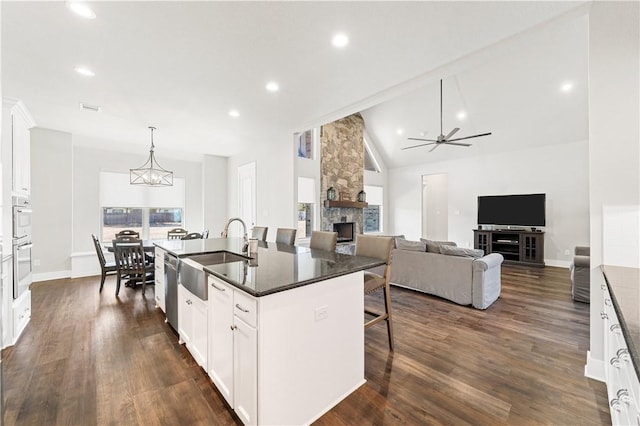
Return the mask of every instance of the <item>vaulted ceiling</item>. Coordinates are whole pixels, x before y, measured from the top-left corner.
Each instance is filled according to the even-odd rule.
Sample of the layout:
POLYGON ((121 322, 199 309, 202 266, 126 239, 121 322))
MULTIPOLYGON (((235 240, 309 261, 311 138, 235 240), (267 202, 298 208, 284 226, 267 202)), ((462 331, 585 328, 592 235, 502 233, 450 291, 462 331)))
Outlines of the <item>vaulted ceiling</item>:
MULTIPOLYGON (((438 68, 462 60, 584 5, 576 2, 125 2, 89 2, 97 18, 88 21, 71 13, 64 2, 2 2, 2 95, 22 99, 40 127, 70 132, 78 140, 110 147, 138 149, 149 144, 148 125, 156 126, 155 140, 159 153, 180 151, 230 156, 257 144, 274 143, 285 135, 361 109, 369 132, 391 167, 440 157, 426 157, 426 149, 401 151, 398 147, 407 145, 406 136, 438 136, 438 68), (395 97, 383 95, 422 76, 424 83, 395 97), (340 30, 349 36, 349 44, 340 50, 331 45, 331 37, 340 30), (88 78, 73 72, 78 65, 90 67, 96 75, 88 78), (79 102, 102 106, 99 114, 79 109, 79 102), (273 94, 264 89, 266 82, 277 81, 281 89, 273 94), (239 111, 239 117, 228 116, 231 109, 239 111), (405 130, 402 137, 396 134, 398 128, 405 130)), ((468 152, 479 149, 498 150, 531 137, 543 143, 584 137, 567 129, 584 127, 586 104, 586 49, 586 28, 580 23, 543 32, 539 41, 524 39, 515 50, 504 49, 488 62, 473 60, 445 73, 445 134, 451 127, 462 127, 461 136, 491 130, 495 136, 476 140, 468 152), (568 79, 575 82, 573 101, 558 93, 558 85, 568 79), (456 123, 449 117, 460 109, 467 110, 467 121, 456 123)), ((457 147, 441 147, 432 154, 442 156, 457 147)))

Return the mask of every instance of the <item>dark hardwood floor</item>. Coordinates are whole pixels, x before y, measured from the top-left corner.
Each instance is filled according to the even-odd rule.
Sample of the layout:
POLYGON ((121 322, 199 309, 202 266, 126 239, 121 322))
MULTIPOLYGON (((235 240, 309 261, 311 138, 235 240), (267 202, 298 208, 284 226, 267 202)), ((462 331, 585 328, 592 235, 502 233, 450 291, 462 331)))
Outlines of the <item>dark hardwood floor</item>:
MULTIPOLYGON (((610 424, 605 384, 583 377, 589 334, 589 305, 571 301, 568 270, 559 268, 532 269, 504 265, 502 297, 485 312, 393 286, 392 297, 396 351, 390 354, 384 324, 366 330, 365 376, 368 382, 317 421, 318 425, 446 424, 451 425, 547 424, 566 425, 610 424)), ((99 277, 42 282, 32 285, 32 319, 17 344, 3 352, 4 425, 101 425, 194 424, 227 425, 240 423, 184 347, 177 344, 177 338, 153 303, 153 285, 143 298, 140 289, 123 288, 115 298, 115 277, 108 278, 103 293, 98 293, 99 277)), ((381 296, 367 296, 366 305, 381 305, 381 296)))

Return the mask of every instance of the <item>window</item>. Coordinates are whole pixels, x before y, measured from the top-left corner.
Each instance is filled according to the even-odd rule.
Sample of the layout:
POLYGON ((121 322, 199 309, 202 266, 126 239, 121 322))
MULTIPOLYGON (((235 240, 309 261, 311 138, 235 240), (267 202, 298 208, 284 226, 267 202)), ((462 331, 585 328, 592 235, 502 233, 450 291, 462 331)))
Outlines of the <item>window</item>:
POLYGON ((372 233, 383 232, 383 187, 375 186, 369 186, 365 185, 364 190, 367 195, 368 207, 363 209, 364 220, 363 229, 363 233, 372 233))
POLYGON ((301 158, 313 159, 314 137, 314 130, 309 130, 304 132, 303 132, 296 135, 297 141, 297 156, 301 158))
POLYGON ((185 187, 183 178, 174 177, 174 185, 170 187, 163 187, 153 188, 129 184, 129 174, 112 172, 100 172, 101 237, 103 241, 110 241, 114 239, 116 234, 124 229, 131 229, 137 231, 143 239, 163 239, 167 237, 167 230, 179 227, 185 228, 184 213, 185 187))
POLYGON ((315 207, 316 193, 316 180, 312 178, 298 177, 298 196, 297 219, 297 237, 298 239, 310 237, 311 233, 314 228, 315 207))
POLYGON ((167 238, 167 233, 170 228, 183 227, 182 215, 183 216, 182 208, 133 208, 103 207, 102 212, 102 241, 110 241, 114 239, 117 233, 125 229, 130 229, 139 232, 141 237, 145 239, 162 239, 167 238))

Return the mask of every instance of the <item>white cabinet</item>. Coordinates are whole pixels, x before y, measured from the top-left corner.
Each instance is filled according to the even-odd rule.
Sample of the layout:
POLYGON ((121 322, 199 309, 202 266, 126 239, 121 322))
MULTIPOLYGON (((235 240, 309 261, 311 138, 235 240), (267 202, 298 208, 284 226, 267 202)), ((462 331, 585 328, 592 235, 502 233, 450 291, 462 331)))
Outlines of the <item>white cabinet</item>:
POLYGON ((208 343, 208 308, 207 303, 191 293, 180 284, 178 287, 178 330, 181 343, 184 343, 198 364, 207 371, 208 343))
POLYGON ((155 281, 155 287, 154 291, 155 295, 155 301, 156 307, 161 309, 164 312, 166 312, 165 296, 165 292, 164 261, 165 251, 161 249, 156 247, 155 250, 155 269, 154 273, 155 281))
POLYGON ((13 289, 12 256, 7 256, 2 263, 2 343, 2 349, 13 344, 13 322, 12 299, 13 289))
MULTIPOLYGON (((31 186, 30 171, 30 129, 35 126, 35 122, 22 102, 16 99, 3 99, 3 109, 9 112, 3 115, 3 125, 7 130, 4 134, 10 144, 11 152, 12 176, 12 194, 29 195, 31 186)), ((3 151, 3 166, 8 164, 8 158, 4 156, 7 151, 3 151)))
POLYGON ((257 327, 257 303, 255 299, 212 276, 208 276, 209 294, 209 326, 210 330, 209 353, 209 366, 208 373, 216 386, 244 424, 257 424, 257 327))
POLYGON ((623 425, 640 424, 640 381, 635 371, 623 333, 620 325, 620 321, 614 308, 611 296, 606 285, 603 280, 601 286, 604 304, 601 314, 604 325, 604 352, 605 374, 611 419, 613 425, 623 425))
POLYGON ((31 291, 25 291, 20 297, 14 301, 12 310, 13 324, 13 343, 15 343, 31 318, 31 291))

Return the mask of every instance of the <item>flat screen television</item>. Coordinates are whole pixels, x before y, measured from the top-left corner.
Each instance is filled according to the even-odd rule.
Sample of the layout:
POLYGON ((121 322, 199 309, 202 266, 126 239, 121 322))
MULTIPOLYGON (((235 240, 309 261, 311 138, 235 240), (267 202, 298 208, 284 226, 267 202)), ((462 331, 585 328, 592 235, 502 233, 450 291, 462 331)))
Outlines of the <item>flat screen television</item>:
POLYGON ((478 225, 519 226, 545 226, 546 219, 545 212, 545 202, 546 194, 520 194, 514 195, 478 196, 478 225))

